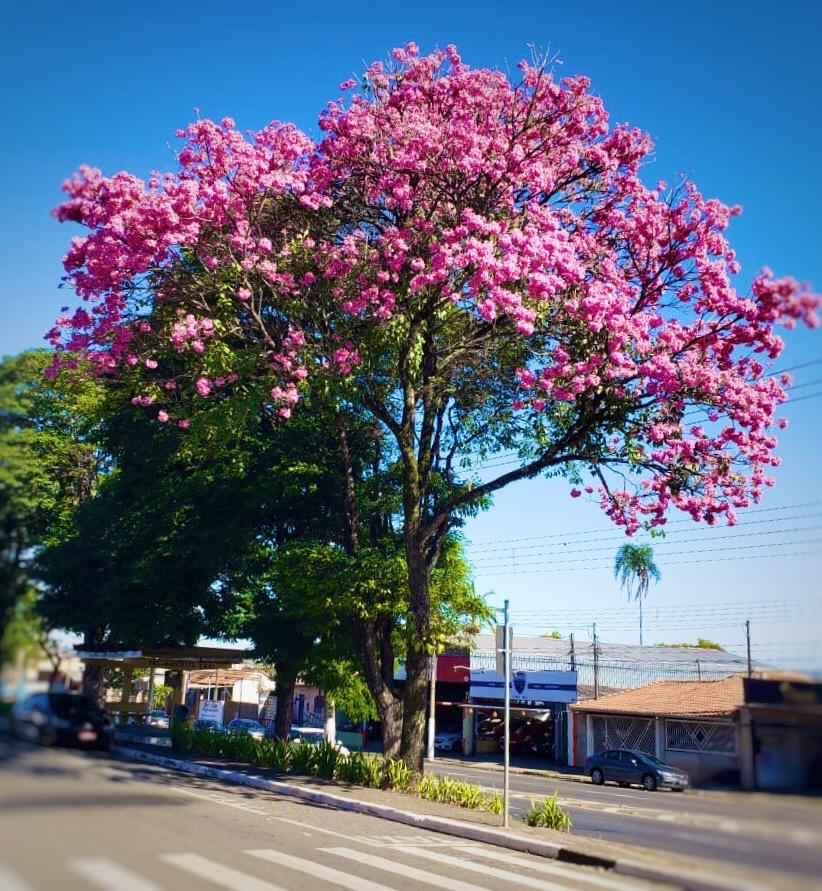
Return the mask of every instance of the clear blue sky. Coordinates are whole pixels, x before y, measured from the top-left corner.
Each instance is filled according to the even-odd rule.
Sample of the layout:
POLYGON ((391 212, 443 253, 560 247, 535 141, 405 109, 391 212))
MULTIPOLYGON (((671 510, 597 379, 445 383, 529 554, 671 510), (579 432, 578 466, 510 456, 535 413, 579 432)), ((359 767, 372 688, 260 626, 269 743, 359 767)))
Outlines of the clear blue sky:
MULTIPOLYGON (((748 277, 764 264, 822 288, 819 214, 822 207, 819 34, 822 30, 820 4, 593 2, 469 2, 394 4, 218 2, 75 3, 52 2, 6 4, 0 56, 3 126, 4 211, 0 217, 2 261, 0 355, 38 345, 65 297, 56 291, 69 231, 48 217, 62 179, 84 161, 110 172, 125 168, 140 174, 173 165, 173 131, 194 116, 233 116, 242 127, 257 128, 272 119, 292 120, 316 136, 316 115, 344 79, 411 38, 425 51, 454 41, 470 65, 510 68, 535 45, 559 54, 562 72, 588 74, 616 120, 647 128, 657 143, 654 180, 686 172, 706 193, 746 208, 729 233, 748 277)), ((704 529, 680 522, 655 550, 664 578, 648 599, 648 640, 692 640, 699 634, 733 644, 742 640, 741 622, 750 614, 756 654, 763 660, 822 668, 820 652, 822 467, 818 449, 820 398, 808 398, 787 408, 792 426, 782 435, 780 481, 762 507, 778 509, 750 516, 736 530, 704 529)), ((575 629, 579 640, 595 618, 604 639, 634 641, 634 606, 629 610, 610 573, 610 558, 622 539, 591 504, 570 500, 564 483, 541 481, 514 486, 500 494, 493 509, 468 527, 480 589, 510 597, 521 627, 575 629)), ((790 334, 780 368, 822 359, 822 332, 790 334)), ((822 392, 822 362, 797 370, 798 396, 822 392)))

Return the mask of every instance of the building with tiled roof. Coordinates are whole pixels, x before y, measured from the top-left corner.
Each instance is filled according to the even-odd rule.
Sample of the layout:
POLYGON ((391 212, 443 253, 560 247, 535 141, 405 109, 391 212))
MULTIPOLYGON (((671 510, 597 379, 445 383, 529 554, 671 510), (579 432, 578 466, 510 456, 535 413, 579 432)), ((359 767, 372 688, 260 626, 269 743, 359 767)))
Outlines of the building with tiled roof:
POLYGON ((714 780, 738 782, 740 742, 738 714, 744 703, 744 685, 742 676, 732 675, 718 680, 662 680, 576 703, 570 706, 573 762, 581 766, 588 756, 616 749, 638 750, 651 754, 687 771, 696 782, 714 780))
POLYGON ((744 702, 743 679, 741 675, 734 675, 723 679, 707 681, 677 680, 662 680, 644 686, 611 693, 594 700, 589 700, 571 705, 571 709, 593 714, 605 714, 680 718, 701 717, 732 717, 744 702))

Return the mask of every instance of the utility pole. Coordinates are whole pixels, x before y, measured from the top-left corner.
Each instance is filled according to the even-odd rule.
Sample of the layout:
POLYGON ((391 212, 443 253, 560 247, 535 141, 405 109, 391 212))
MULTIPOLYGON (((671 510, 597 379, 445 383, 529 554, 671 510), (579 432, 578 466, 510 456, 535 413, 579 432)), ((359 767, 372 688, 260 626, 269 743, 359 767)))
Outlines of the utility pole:
POLYGON ((511 649, 512 637, 509 627, 509 602, 507 598, 504 602, 504 740, 504 776, 503 799, 504 807, 503 828, 508 828, 509 824, 510 775, 510 687, 511 665, 511 649))
POLYGON ((594 684, 594 699, 598 699, 599 689, 598 666, 598 650, 596 628, 596 624, 594 621, 593 626, 593 662, 594 684))
POLYGON ((432 761, 435 756, 435 749, 434 745, 435 733, 436 682, 437 672, 437 656, 436 653, 431 657, 430 664, 430 677, 428 730, 427 747, 427 758, 432 761))
POLYGON ((752 677, 751 642, 750 629, 750 620, 746 620, 746 631, 747 653, 747 675, 749 679, 752 677))
POLYGON ((572 671, 576 671, 575 652, 575 646, 574 635, 575 634, 571 633, 570 638, 570 667, 572 671))
POLYGON ((698 678, 701 682, 701 664, 699 659, 696 659, 696 665, 698 678))
POLYGON ((641 647, 643 644, 643 599, 640 595, 639 600, 639 643, 641 647))

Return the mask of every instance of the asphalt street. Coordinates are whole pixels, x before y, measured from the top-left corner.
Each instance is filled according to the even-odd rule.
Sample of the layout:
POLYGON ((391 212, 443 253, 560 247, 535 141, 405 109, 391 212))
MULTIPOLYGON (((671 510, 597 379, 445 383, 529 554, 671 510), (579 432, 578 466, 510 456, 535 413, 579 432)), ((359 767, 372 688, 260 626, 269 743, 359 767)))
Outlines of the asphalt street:
POLYGON ((316 806, 286 798, 94 754, 32 747, 0 741, 0 890, 5 891, 67 891, 95 889, 110 891, 145 891, 231 888, 235 891, 277 891, 283 889, 345 888, 354 891, 430 888, 476 891, 505 888, 576 889, 583 891, 639 891, 653 886, 595 869, 556 862, 430 832, 415 830, 375 818, 316 806))
MULTIPOLYGON (((518 813, 526 812, 531 802, 559 790, 559 799, 572 816, 574 834, 625 844, 768 869, 799 877, 819 878, 822 874, 822 798, 798 800, 777 795, 751 796, 741 792, 718 795, 661 791, 647 792, 639 788, 623 788, 608 784, 598 787, 589 783, 511 773, 512 804, 518 813)), ((502 788, 502 772, 464 766, 438 765, 436 761, 427 769, 489 787, 502 788)))

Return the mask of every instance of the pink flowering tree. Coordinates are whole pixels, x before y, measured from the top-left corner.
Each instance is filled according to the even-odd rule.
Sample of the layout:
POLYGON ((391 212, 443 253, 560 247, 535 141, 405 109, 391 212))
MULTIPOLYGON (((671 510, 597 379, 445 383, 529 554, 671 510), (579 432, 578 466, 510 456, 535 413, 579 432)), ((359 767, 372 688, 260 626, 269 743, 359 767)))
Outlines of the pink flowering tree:
POLYGON ((469 69, 452 48, 421 57, 413 43, 341 87, 351 97, 330 103, 320 117, 321 141, 314 143, 290 125, 275 124, 245 136, 229 121, 200 121, 184 131, 178 171, 143 182, 124 172, 108 178, 87 167, 64 186, 69 196, 56 215, 87 227, 66 255, 66 272, 84 305, 49 332, 60 364, 82 355, 117 382, 136 387, 132 400, 163 423, 188 427, 205 401, 259 402, 286 423, 308 385, 321 386, 344 411, 370 415, 392 441, 402 476, 402 520, 409 591, 407 679, 403 699, 402 754, 414 766, 421 764, 426 658, 432 647, 429 581, 448 529, 505 485, 543 473, 567 475, 573 496, 589 494, 626 533, 662 524, 671 508, 712 524, 759 500, 776 458, 776 414, 789 380, 768 373, 783 345, 776 328, 815 323, 819 298, 789 279, 762 270, 745 293, 734 284, 740 267, 724 232, 738 210, 704 197, 691 182, 645 184, 642 174, 652 147, 646 133, 610 124, 604 107, 583 76, 556 81, 543 67, 522 63, 517 85, 498 71, 469 69), (514 450, 520 461, 508 471, 477 477, 477 462, 503 450, 514 450))

